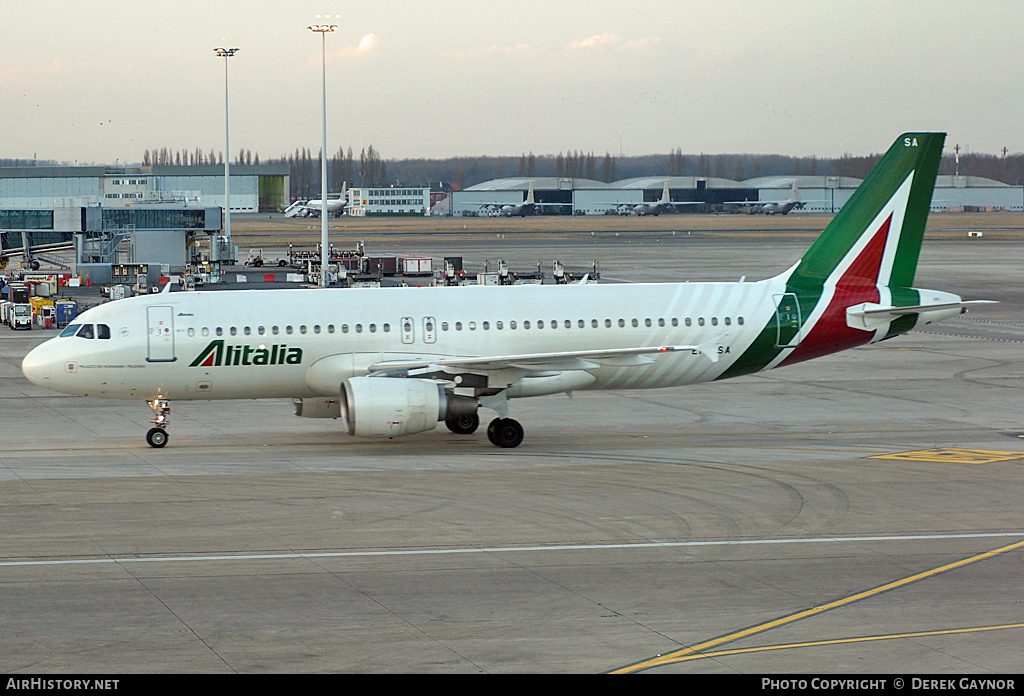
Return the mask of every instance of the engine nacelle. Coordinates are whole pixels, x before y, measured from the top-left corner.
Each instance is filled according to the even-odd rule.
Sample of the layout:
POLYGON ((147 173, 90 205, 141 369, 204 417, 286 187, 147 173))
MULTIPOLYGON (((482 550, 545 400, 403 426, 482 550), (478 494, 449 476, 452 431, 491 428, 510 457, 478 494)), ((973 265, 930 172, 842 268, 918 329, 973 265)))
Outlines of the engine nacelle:
POLYGON ((383 377, 355 377, 344 380, 341 387, 341 415, 346 421, 349 434, 361 437, 395 437, 433 430, 439 421, 476 412, 478 404, 475 398, 447 393, 443 384, 426 380, 383 377))
POLYGON ((295 398, 292 400, 294 409, 294 415, 301 417, 314 418, 341 418, 341 396, 334 397, 329 397, 295 398))

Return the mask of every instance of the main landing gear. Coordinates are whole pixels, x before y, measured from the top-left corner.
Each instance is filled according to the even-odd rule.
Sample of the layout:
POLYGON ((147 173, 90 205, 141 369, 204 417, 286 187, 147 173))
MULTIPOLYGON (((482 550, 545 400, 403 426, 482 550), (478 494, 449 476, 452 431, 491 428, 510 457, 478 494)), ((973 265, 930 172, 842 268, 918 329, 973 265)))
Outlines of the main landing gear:
POLYGON ((478 413, 474 413, 445 420, 445 424, 452 433, 467 435, 473 433, 478 429, 480 421, 478 413))
POLYGON ((487 435, 490 442, 496 446, 503 448, 514 448, 520 445, 523 440, 524 432, 522 425, 516 420, 509 418, 499 418, 494 419, 488 426, 487 431, 487 435))
POLYGON ((158 448, 162 448, 167 444, 168 438, 168 434, 166 428, 169 417, 170 405, 168 400, 158 398, 153 400, 147 401, 147 403, 154 412, 154 416, 151 422, 155 425, 146 433, 146 441, 151 447, 158 448))
MULTIPOLYGON (((498 417, 491 421, 486 430, 489 441, 497 447, 506 448, 515 448, 522 443, 524 436, 524 430, 520 423, 514 419, 498 417)), ((445 420, 445 425, 451 432, 462 435, 468 435, 473 433, 478 429, 480 422, 478 413, 471 414, 445 420)))

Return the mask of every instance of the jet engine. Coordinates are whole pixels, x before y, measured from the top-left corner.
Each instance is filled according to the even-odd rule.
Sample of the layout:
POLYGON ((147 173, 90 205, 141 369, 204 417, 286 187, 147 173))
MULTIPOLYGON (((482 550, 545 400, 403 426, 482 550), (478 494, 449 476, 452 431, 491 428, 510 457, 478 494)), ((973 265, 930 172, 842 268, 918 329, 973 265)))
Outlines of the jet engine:
POLYGON ((439 421, 475 414, 478 406, 476 398, 450 393, 443 384, 429 380, 382 377, 355 377, 344 380, 341 387, 341 414, 347 424, 349 434, 361 437, 395 437, 433 430, 439 421))

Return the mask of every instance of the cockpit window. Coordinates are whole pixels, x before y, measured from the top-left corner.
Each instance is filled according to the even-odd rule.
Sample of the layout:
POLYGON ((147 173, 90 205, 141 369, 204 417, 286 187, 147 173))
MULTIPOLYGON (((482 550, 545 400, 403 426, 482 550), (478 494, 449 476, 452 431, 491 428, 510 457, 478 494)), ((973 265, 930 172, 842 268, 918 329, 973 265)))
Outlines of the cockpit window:
POLYGON ((102 339, 110 339, 111 335, 109 326, 104 324, 97 324, 97 338, 102 339))
POLYGON ((77 324, 71 324, 64 329, 60 334, 60 337, 66 337, 73 336, 77 333, 81 326, 77 324))
POLYGON ((91 324, 83 324, 81 328, 77 334, 78 337, 88 339, 94 339, 94 326, 91 324))

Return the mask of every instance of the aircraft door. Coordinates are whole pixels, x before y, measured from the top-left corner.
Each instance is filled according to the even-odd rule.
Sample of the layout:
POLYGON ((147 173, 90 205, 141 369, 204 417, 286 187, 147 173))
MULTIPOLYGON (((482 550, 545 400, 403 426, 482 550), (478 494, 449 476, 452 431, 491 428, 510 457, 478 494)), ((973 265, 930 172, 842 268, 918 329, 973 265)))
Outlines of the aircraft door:
POLYGON ((410 317, 402 317, 401 322, 402 342, 405 344, 412 344, 415 338, 414 325, 413 319, 410 317))
POLYGON ((795 294, 791 293, 773 296, 777 305, 776 314, 777 334, 776 347, 794 347, 799 345, 801 340, 801 327, 802 321, 799 303, 795 294))
POLYGON ((434 317, 428 317, 423 317, 423 339, 425 343, 436 343, 436 322, 434 317))
POLYGON ((173 324, 174 308, 165 306, 152 306, 147 308, 148 336, 148 346, 147 362, 172 362, 176 360, 174 348, 174 328, 173 324))

